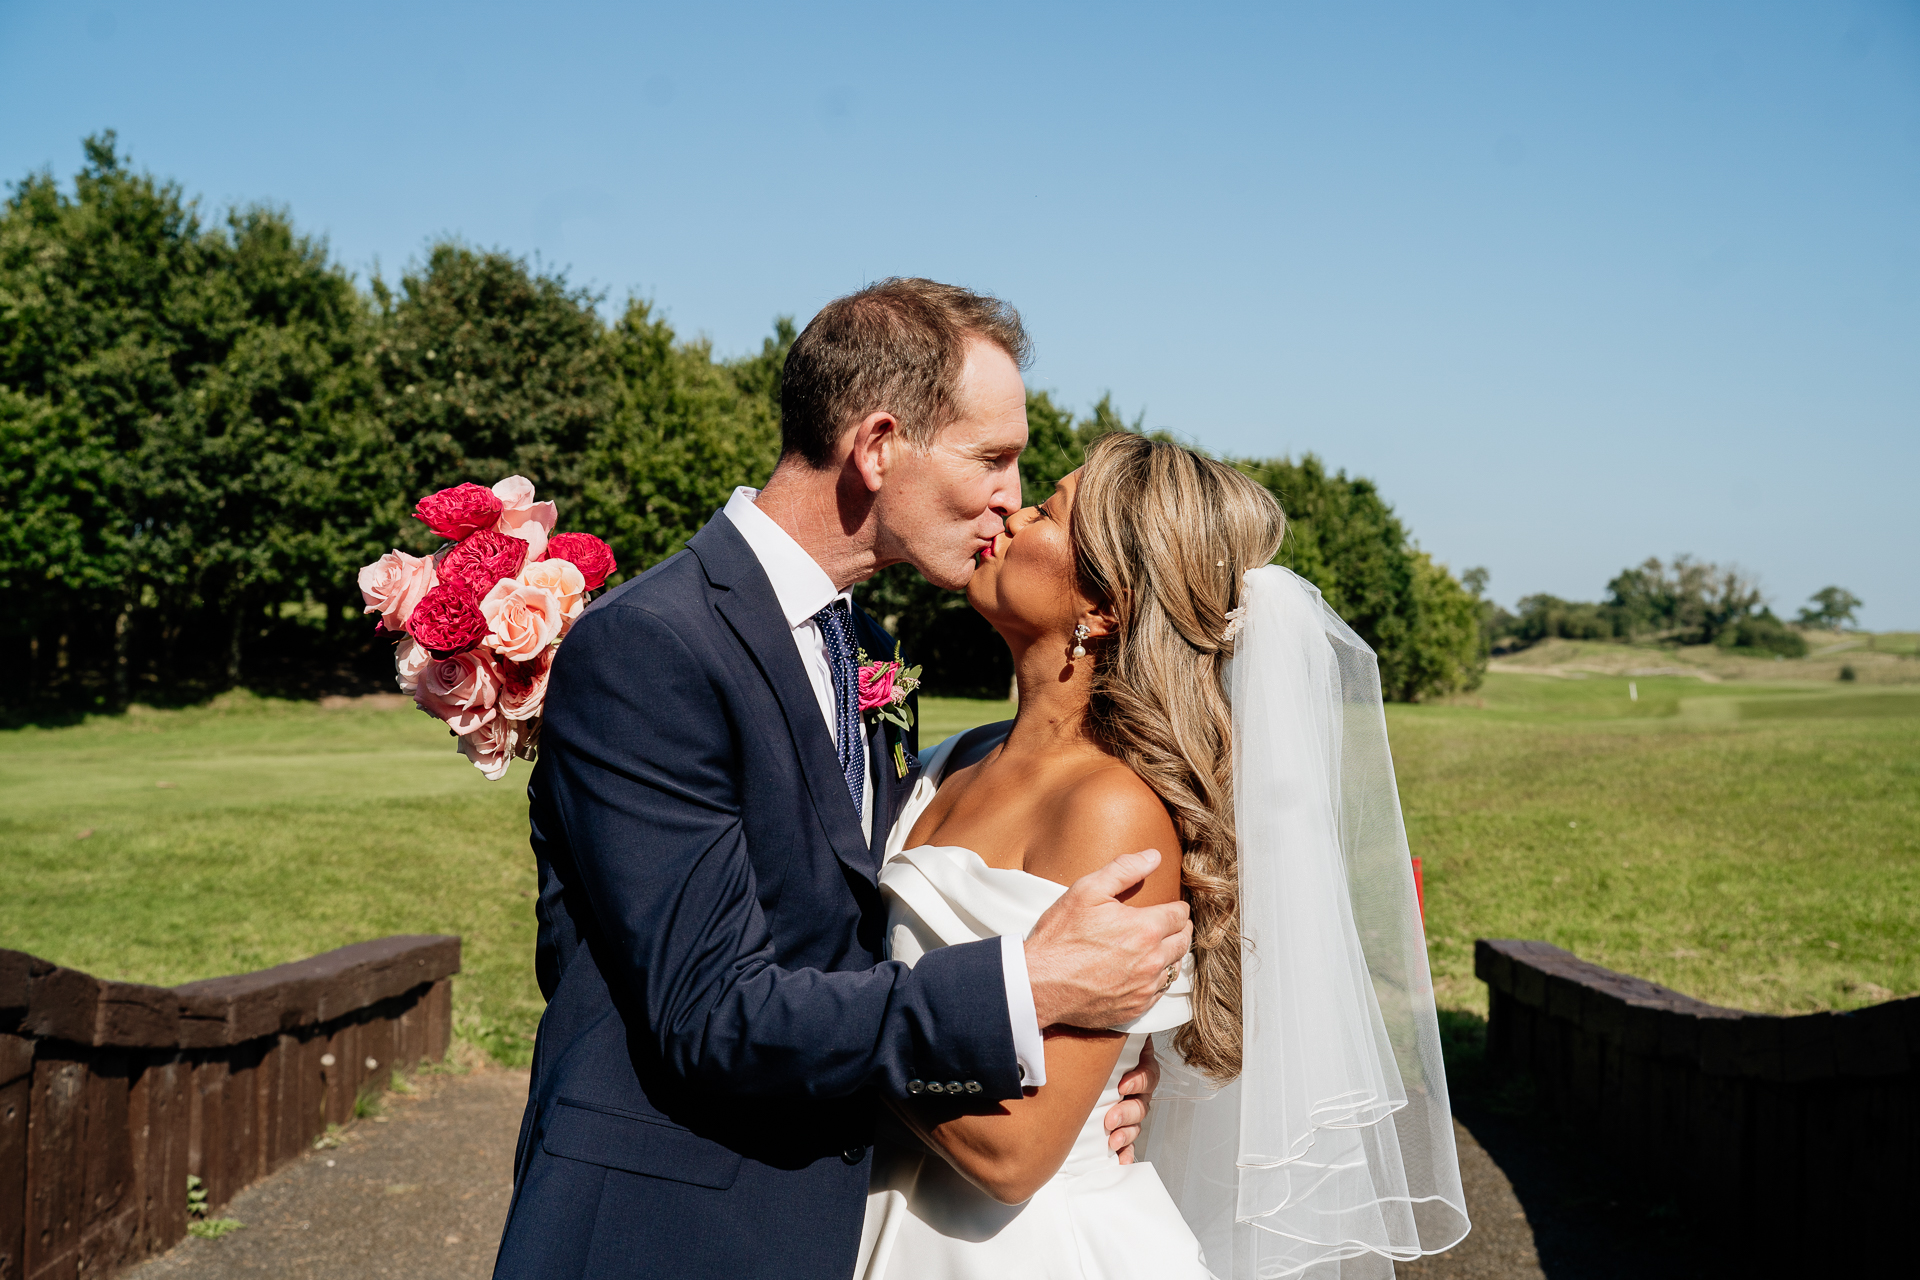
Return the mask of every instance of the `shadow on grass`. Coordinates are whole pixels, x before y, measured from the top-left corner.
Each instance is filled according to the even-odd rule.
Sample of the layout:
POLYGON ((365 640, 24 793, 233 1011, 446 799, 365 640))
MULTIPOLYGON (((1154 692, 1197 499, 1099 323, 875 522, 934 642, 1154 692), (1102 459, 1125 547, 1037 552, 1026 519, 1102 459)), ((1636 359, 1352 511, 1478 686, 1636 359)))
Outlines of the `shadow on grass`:
MULTIPOLYGON (((1543 1111, 1530 1077, 1501 1072, 1486 1060, 1486 1020, 1478 1014, 1442 1009, 1440 1027, 1453 1112, 1509 1182, 1526 1215, 1542 1273, 1554 1280, 1662 1280, 1742 1273, 1706 1251, 1705 1242, 1713 1237, 1713 1224, 1686 1220, 1673 1203, 1650 1198, 1628 1175, 1600 1161, 1586 1140, 1543 1111)), ((1469 1188, 1469 1215, 1474 1216, 1473 1190, 1469 1188)), ((1517 1269, 1503 1274, 1531 1274, 1517 1269)))

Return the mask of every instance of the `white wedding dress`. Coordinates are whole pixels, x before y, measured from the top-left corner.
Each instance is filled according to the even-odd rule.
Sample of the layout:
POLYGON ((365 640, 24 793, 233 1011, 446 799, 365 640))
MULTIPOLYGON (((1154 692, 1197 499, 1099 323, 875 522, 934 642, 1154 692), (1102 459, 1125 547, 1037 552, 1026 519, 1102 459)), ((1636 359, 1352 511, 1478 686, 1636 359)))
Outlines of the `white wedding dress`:
MULTIPOLYGON (((1135 1064, 1148 1033, 1176 1028, 1190 1019, 1190 971, 1186 963, 1173 986, 1145 1015, 1121 1029, 1128 1033, 1118 1061, 1059 1172, 1025 1204, 1007 1207, 980 1191, 899 1124, 890 1125, 876 1147, 856 1279, 870 1280, 1205 1280, 1209 1275, 1198 1243, 1150 1163, 1120 1164, 1107 1147, 1104 1114, 1119 1100, 1118 1080, 1135 1064)), ((1023 937, 1066 887, 1021 871, 991 868, 971 850, 952 846, 900 847, 935 790, 957 736, 931 752, 907 806, 895 826, 879 881, 889 904, 889 957, 910 964, 933 948, 1003 935, 1023 937)))

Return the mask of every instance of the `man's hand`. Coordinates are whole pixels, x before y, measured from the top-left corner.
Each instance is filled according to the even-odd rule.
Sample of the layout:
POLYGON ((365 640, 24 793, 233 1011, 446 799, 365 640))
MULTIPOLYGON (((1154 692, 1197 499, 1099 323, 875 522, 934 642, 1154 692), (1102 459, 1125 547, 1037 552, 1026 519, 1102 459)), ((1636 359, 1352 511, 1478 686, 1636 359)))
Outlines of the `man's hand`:
POLYGON ((1135 909, 1117 900, 1119 895, 1141 882, 1159 866, 1162 857, 1156 849, 1121 856, 1075 882, 1039 920, 1025 942, 1024 951, 1039 1024, 1042 1028, 1059 1023, 1096 1030, 1128 1023, 1151 1007, 1167 984, 1169 970, 1189 951, 1192 933, 1188 905, 1182 901, 1135 909))
POLYGON ((1124 1075, 1119 1083, 1120 1100, 1108 1111, 1104 1121, 1108 1136, 1109 1149, 1117 1154, 1118 1164, 1127 1165, 1134 1161, 1133 1145, 1138 1138, 1160 1078, 1160 1067, 1157 1061, 1152 1040, 1148 1039, 1143 1043, 1138 1064, 1124 1075))

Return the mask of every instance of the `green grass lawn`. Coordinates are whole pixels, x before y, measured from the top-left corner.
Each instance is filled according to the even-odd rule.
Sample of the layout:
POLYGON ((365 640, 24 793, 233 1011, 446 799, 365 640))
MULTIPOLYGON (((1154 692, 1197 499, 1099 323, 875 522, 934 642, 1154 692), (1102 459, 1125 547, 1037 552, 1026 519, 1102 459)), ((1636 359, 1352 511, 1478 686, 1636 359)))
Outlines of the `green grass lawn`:
POLYGON ((1714 684, 1670 676, 1634 679, 1594 676, 1576 679, 1496 674, 1464 705, 1390 707, 1389 723, 1411 844, 1424 866, 1431 960, 1442 1005, 1484 1012, 1485 988, 1472 977, 1472 939, 1489 936, 1544 939, 1600 964, 1646 977, 1715 1003, 1779 1013, 1855 1007, 1920 989, 1920 687, 1714 684))
MULTIPOLYGON (((1852 1006, 1920 989, 1920 832, 1920 690, 1896 687, 1712 685, 1685 678, 1641 678, 1630 702, 1625 678, 1492 675, 1477 698, 1459 704, 1389 709, 1411 839, 1425 864, 1434 968, 1444 1004, 1483 1009, 1484 989, 1471 979, 1471 940, 1481 935, 1540 938, 1717 1002, 1781 1011, 1852 1006)), ((525 1062, 541 1004, 531 974, 534 872, 525 841, 524 765, 492 785, 455 754, 443 728, 411 708, 323 707, 229 695, 203 708, 96 718, 80 726, 0 732, 0 944, 106 976, 164 984, 263 967, 390 932, 444 932, 463 936, 465 968, 455 990, 458 1032, 503 1062, 525 1062)), ((923 742, 1011 714, 1010 703, 927 699, 923 742)))

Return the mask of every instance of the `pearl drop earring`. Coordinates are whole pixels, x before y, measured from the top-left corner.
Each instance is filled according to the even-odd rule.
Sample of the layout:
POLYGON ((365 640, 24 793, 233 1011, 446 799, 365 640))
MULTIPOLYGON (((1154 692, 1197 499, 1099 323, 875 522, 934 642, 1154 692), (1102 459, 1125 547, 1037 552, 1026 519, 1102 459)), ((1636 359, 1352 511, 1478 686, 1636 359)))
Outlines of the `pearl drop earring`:
POLYGON ((1076 659, 1085 657, 1087 652, 1083 643, 1090 633, 1089 627, 1084 623, 1076 624, 1073 632, 1074 646, 1071 652, 1071 656, 1076 659))

